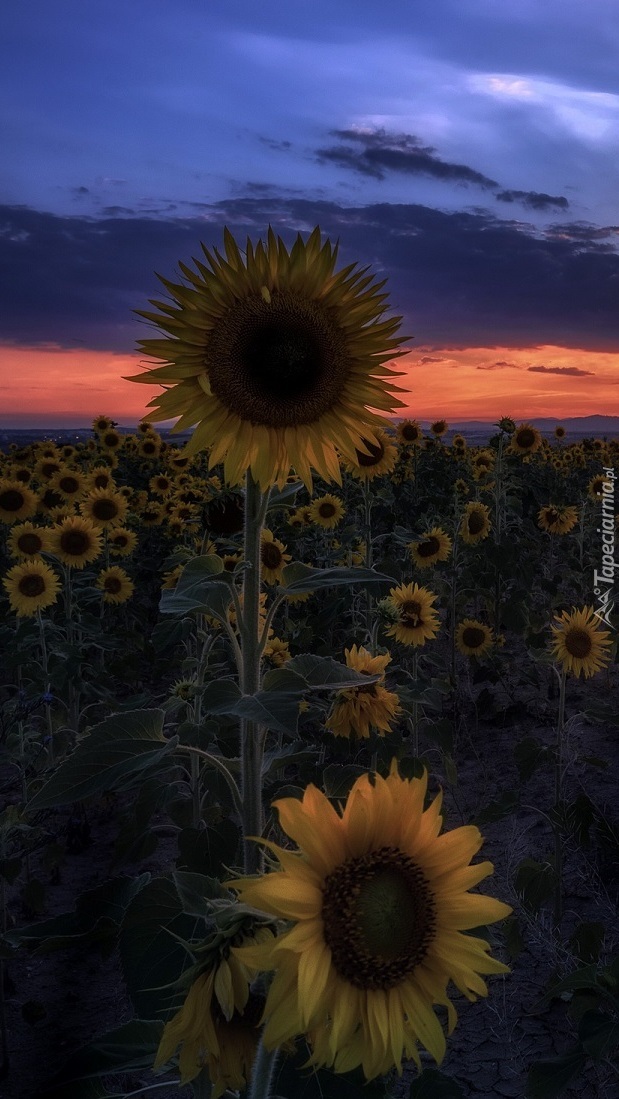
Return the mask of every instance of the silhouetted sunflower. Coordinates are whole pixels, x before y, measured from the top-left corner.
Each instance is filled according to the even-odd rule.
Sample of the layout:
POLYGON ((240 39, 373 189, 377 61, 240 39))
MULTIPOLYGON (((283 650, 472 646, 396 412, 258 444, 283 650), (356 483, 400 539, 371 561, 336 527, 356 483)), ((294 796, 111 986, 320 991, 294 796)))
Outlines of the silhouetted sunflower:
POLYGON ((354 458, 344 458, 343 464, 345 469, 353 475, 356 479, 368 481, 392 471, 395 467, 398 455, 397 449, 390 440, 386 432, 379 427, 374 431, 375 441, 365 438, 360 441, 365 450, 356 450, 354 458))
POLYGON ((2 478, 0 482, 0 522, 7 524, 12 524, 20 520, 26 519, 36 514, 38 502, 37 494, 20 481, 2 478))
POLYGON ((527 455, 532 454, 538 451, 542 444, 542 437, 540 432, 532 425, 528 423, 521 423, 516 429, 512 436, 509 448, 512 452, 522 455, 527 455))
POLYGON ((167 389, 149 403, 158 407, 144 419, 151 423, 179 415, 174 431, 197 426, 185 450, 190 455, 210 447, 209 468, 224 460, 225 479, 232 485, 240 482, 247 468, 263 489, 276 482, 281 488, 292 466, 311 491, 312 467, 326 480, 342 481, 335 447, 352 459, 363 436, 372 438, 373 426, 385 420, 370 409, 392 412, 399 404, 386 362, 404 352, 394 350, 404 337, 395 337, 401 318, 383 319, 385 295, 376 293, 382 286, 362 277, 368 268, 355 273, 354 264, 334 274, 337 249, 322 243, 318 226, 305 244, 299 234, 290 253, 269 227, 266 247, 261 240, 255 248, 248 238, 244 258, 228 229, 224 230, 225 259, 215 248, 213 257, 202 244, 209 267, 196 260, 197 274, 183 264, 179 265, 188 285, 161 280, 174 301, 172 306, 153 300, 160 313, 137 311, 168 335, 139 342, 144 353, 167 364, 129 379, 148 384, 162 384, 167 389))
POLYGON ((396 427, 396 436, 398 443, 403 446, 419 446, 423 440, 423 432, 418 422, 415 420, 401 420, 396 427))

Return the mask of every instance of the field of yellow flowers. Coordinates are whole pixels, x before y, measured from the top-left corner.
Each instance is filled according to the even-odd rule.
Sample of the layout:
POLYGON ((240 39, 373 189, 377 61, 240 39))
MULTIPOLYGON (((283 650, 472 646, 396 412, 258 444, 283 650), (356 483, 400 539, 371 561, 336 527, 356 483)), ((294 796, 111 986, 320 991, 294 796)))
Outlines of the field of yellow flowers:
POLYGON ((281 1099, 458 1099, 469 1096, 614 1098, 619 1094, 619 817, 617 619, 610 601, 619 443, 542 437, 533 425, 502 417, 485 445, 471 445, 440 419, 426 433, 415 420, 379 421, 366 407, 393 412, 399 403, 385 362, 395 354, 395 322, 380 321, 382 295, 349 270, 333 275, 334 256, 314 235, 288 253, 271 238, 242 261, 233 241, 183 286, 167 283, 178 305, 145 316, 169 334, 143 347, 166 364, 137 377, 164 385, 158 409, 127 436, 105 414, 96 418, 88 444, 37 443, 0 454, 0 843, 2 1084, 15 1099, 121 1099, 141 1095, 281 1099), (164 440, 149 421, 171 416, 197 428, 184 449, 164 440), (213 352, 207 374, 197 362, 205 340, 213 352))

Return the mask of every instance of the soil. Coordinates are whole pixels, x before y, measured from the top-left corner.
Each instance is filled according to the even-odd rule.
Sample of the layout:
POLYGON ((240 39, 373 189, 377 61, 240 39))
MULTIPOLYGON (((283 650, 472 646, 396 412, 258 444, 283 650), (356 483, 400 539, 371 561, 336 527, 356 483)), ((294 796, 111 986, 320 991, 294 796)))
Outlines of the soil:
MULTIPOLYGON (((481 884, 481 890, 510 903, 519 919, 524 948, 510 963, 500 928, 494 937, 493 954, 512 966, 509 976, 489 978, 489 997, 470 1004, 451 987, 459 1018, 440 1071, 457 1079, 465 1097, 520 1099, 525 1096, 527 1069, 535 1061, 568 1051, 576 1043, 577 1025, 568 1013, 569 996, 540 1009, 539 1002, 554 973, 564 974, 580 966, 569 941, 579 921, 598 921, 606 928, 601 961, 610 962, 619 948, 619 847, 592 826, 589 845, 566 841, 563 916, 560 935, 553 934, 551 904, 546 903, 537 914, 528 913, 514 889, 514 872, 521 858, 544 859, 552 849, 551 825, 538 809, 552 804, 552 767, 541 767, 521 786, 513 755, 514 744, 530 735, 549 747, 554 743, 556 700, 539 705, 536 720, 524 714, 522 719, 481 721, 462 729, 456 750, 457 784, 444 786, 445 828, 454 828, 475 818, 481 808, 498 799, 505 790, 521 788, 520 807, 512 814, 481 827, 485 840, 479 857, 493 861, 496 873, 481 884)), ((24 951, 8 967, 6 986, 10 1062, 7 1076, 0 1083, 3 1099, 39 1099, 40 1090, 77 1048, 132 1017, 116 953, 104 958, 93 946, 36 956, 24 951)), ((567 724, 567 801, 585 792, 604 817, 618 828, 619 764, 616 729, 575 719, 567 724), (605 768, 584 761, 583 756, 608 761, 605 768)), ((76 895, 109 878, 117 825, 113 815, 102 804, 89 809, 89 830, 67 855, 58 876, 46 885, 44 917, 73 910, 76 895)), ((581 1075, 562 1094, 583 1099, 619 1099, 619 1064, 589 1061, 581 1075)), ((568 680, 567 715, 575 714, 585 699, 619 700, 619 668, 587 684, 568 680)), ((130 875, 150 870, 155 876, 174 867, 175 839, 164 838, 151 857, 121 871, 130 875)), ((416 1070, 405 1064, 402 1077, 390 1076, 390 1094, 396 1099, 405 1099, 416 1070)), ((107 1079, 122 1091, 146 1087, 154 1078, 147 1072, 107 1079)), ((18 926, 34 919, 25 911, 16 891, 9 891, 9 918, 18 926)), ((159 1099, 189 1099, 191 1088, 179 1088, 171 1073, 169 1086, 152 1093, 159 1099)), ((70 818, 58 813, 59 828, 70 818)), ((439 784, 438 773, 430 779, 435 790, 439 784)))

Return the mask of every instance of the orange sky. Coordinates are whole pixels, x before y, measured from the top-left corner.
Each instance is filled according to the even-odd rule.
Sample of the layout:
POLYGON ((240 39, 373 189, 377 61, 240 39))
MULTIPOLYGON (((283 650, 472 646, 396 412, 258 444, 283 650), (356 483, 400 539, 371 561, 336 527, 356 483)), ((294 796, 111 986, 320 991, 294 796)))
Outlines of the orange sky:
MULTIPOLYGON (((400 382, 408 391, 401 395, 407 406, 399 413, 427 420, 432 418, 494 420, 504 414, 519 419, 550 416, 560 418, 594 414, 619 415, 619 354, 596 352, 551 346, 538 346, 530 348, 415 349, 394 365, 407 372, 400 382), (567 369, 591 372, 586 374, 558 373, 567 369)), ((135 424, 147 411, 146 404, 160 390, 123 380, 123 376, 140 372, 139 356, 96 351, 52 347, 5 347, 0 348, 0 426, 89 426, 95 415, 105 414, 122 423, 135 424)))

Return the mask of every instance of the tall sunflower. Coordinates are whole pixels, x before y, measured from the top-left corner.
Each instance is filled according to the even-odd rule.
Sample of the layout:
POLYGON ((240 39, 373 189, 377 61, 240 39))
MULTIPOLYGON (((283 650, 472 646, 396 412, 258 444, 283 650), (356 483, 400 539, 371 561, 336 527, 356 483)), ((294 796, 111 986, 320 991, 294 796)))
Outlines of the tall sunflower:
POLYGON ((509 972, 507 967, 490 956, 488 941, 461 932, 505 918, 512 908, 492 898, 467 892, 494 870, 490 862, 468 865, 483 841, 476 826, 463 826, 441 836, 441 794, 423 811, 428 777, 402 779, 394 759, 388 777, 362 775, 354 784, 341 815, 313 784, 305 790, 302 801, 288 797, 275 802, 281 828, 299 845, 299 852, 282 849, 270 841, 261 840, 276 856, 282 868, 256 879, 243 878, 225 883, 239 892, 245 902, 292 924, 272 942, 248 947, 233 947, 231 953, 247 964, 275 972, 265 1004, 264 1044, 271 1049, 298 1034, 307 1034, 312 1048, 311 1062, 344 1072, 361 1065, 367 1079, 374 1078, 412 1056, 420 1068, 418 1043, 422 1043, 439 1064, 445 1054, 445 1035, 433 1009, 435 1003, 447 1008, 450 1034, 458 1017, 445 991, 449 979, 470 1001, 488 994, 482 975, 509 972))
POLYGON ((399 444, 406 447, 413 446, 420 446, 423 440, 423 432, 418 422, 414 420, 409 419, 400 421, 397 425, 396 430, 396 437, 399 444))
POLYGON ((441 527, 435 527, 428 532, 424 533, 419 541, 411 543, 408 547, 413 561, 420 569, 427 568, 448 559, 452 546, 452 540, 441 527))
POLYGON ((456 632, 456 646, 463 655, 474 656, 482 656, 491 649, 493 644, 493 637, 491 629, 480 621, 466 618, 457 625, 456 632))
POLYGON ((591 677, 608 664, 610 659, 608 651, 612 644, 609 631, 602 630, 598 627, 592 606, 586 606, 579 610, 573 608, 571 613, 564 610, 560 616, 554 616, 558 625, 551 627, 554 636, 551 643, 553 658, 562 665, 564 669, 577 677, 582 673, 585 678, 591 677))
POLYGON ((81 516, 74 516, 66 519, 52 528, 49 533, 50 541, 50 552, 65 564, 80 569, 97 558, 102 550, 100 529, 87 519, 81 516))
POLYGON ((403 645, 421 646, 436 636, 440 627, 440 622, 433 605, 437 598, 432 592, 416 583, 399 586, 390 590, 388 602, 397 614, 397 621, 386 630, 387 636, 392 636, 403 645))
POLYGON ((430 425, 430 429, 434 436, 438 438, 442 437, 446 433, 448 429, 448 425, 447 421, 443 419, 439 419, 430 425))
POLYGON ((44 609, 56 602, 60 587, 59 577, 46 563, 39 559, 29 559, 12 567, 2 581, 8 596, 11 608, 19 617, 34 617, 39 609, 44 609))
POLYGON ((244 258, 228 229, 224 230, 225 259, 215 248, 214 256, 202 245, 209 266, 195 259, 197 274, 183 264, 179 266, 189 286, 160 279, 173 299, 173 306, 153 300, 160 313, 137 311, 165 332, 165 337, 140 341, 142 351, 165 364, 129 379, 148 384, 162 384, 166 391, 149 402, 158 407, 144 419, 151 423, 179 415, 174 431, 198 425, 185 449, 189 456, 210 447, 209 468, 223 460, 226 481, 239 484, 248 467, 263 490, 275 482, 282 487, 292 466, 311 490, 311 466, 326 480, 342 481, 335 446, 352 459, 358 446, 384 418, 369 409, 392 412, 399 404, 386 362, 405 352, 396 350, 405 337, 395 337, 401 318, 383 319, 385 295, 377 293, 385 282, 376 283, 354 264, 334 273, 338 249, 322 239, 317 226, 305 244, 299 234, 290 252, 269 227, 266 245, 248 240, 244 258))
POLYGON ((337 736, 369 738, 371 728, 375 728, 381 736, 390 731, 395 717, 401 712, 401 706, 397 694, 389 691, 384 687, 385 669, 391 658, 390 654, 373 656, 366 648, 353 646, 345 651, 346 665, 364 674, 370 675, 381 674, 381 679, 374 683, 344 690, 338 692, 326 722, 326 727, 337 736))
POLYGON ((511 451, 520 455, 529 455, 537 452, 542 445, 542 436, 538 429, 528 423, 521 423, 516 429, 512 436, 509 448, 511 451))
POLYGON ((475 544, 487 537, 491 529, 490 515, 488 506, 477 502, 472 502, 467 504, 460 525, 460 535, 463 541, 470 545, 475 544))

